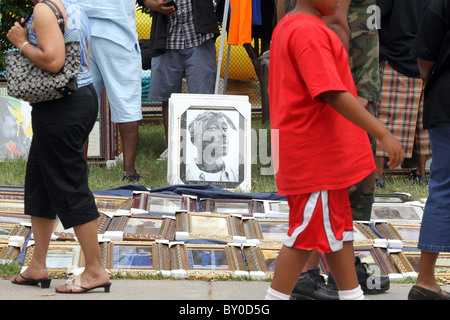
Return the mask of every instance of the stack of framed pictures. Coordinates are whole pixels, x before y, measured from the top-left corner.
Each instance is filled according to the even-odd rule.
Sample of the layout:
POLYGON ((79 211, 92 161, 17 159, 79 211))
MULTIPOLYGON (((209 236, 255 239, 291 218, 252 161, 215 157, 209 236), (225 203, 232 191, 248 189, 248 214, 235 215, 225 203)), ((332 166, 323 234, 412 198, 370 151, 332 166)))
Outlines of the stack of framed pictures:
POLYGON ((178 211, 189 211, 193 212, 197 211, 196 208, 196 199, 192 197, 187 196, 173 195, 153 193, 143 191, 133 192, 133 197, 132 208, 140 210, 143 212, 154 214, 160 214, 165 215, 170 214, 174 215, 178 211))

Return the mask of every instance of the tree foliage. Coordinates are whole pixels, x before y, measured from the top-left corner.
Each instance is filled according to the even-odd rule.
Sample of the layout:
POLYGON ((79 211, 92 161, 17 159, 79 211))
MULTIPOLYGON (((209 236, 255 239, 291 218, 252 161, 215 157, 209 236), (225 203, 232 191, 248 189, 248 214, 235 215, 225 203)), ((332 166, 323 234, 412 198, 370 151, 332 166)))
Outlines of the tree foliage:
POLYGON ((19 21, 22 17, 26 17, 32 11, 33 5, 31 1, 27 0, 1 0, 0 8, 1 20, 0 40, 1 44, 0 57, 0 71, 4 70, 4 57, 3 55, 5 51, 10 49, 13 47, 6 37, 6 35, 9 30, 14 23, 14 22, 19 21))

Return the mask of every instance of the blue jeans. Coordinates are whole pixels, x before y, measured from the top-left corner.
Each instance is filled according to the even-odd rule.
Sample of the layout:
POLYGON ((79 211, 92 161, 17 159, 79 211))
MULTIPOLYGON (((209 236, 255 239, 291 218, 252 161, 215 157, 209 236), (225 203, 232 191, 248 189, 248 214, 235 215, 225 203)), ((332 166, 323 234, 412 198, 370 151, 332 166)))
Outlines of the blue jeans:
POLYGON ((432 152, 432 160, 429 187, 429 196, 427 200, 423 217, 418 247, 423 251, 434 252, 450 252, 450 124, 443 124, 429 130, 432 152))

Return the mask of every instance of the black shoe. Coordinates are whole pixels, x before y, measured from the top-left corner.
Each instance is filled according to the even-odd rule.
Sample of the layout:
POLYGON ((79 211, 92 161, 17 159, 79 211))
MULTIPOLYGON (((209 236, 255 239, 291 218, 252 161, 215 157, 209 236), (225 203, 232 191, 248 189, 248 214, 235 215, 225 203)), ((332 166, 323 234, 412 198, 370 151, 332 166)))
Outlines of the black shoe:
MULTIPOLYGON (((359 284, 364 293, 368 295, 373 294, 378 294, 386 292, 390 287, 390 281, 388 275, 375 275, 367 271, 368 265, 367 263, 362 263, 359 257, 355 257, 356 260, 355 265, 356 272, 359 284)), ((328 279, 328 284, 337 287, 337 286, 330 272, 328 279)))
POLYGON ((428 184, 428 180, 426 176, 427 175, 418 175, 417 173, 417 169, 415 169, 411 171, 407 178, 408 181, 411 181, 419 184, 423 184, 427 185, 428 184))
POLYGON ((411 289, 408 295, 408 300, 450 300, 450 295, 447 291, 445 294, 441 288, 439 292, 435 292, 416 285, 414 285, 411 289))
POLYGON ((385 181, 383 177, 379 177, 381 178, 376 178, 375 181, 375 186, 378 188, 385 188, 385 181))
POLYGON ((306 272, 302 273, 297 282, 291 294, 290 300, 339 300, 338 292, 332 288, 329 288, 325 283, 324 277, 320 275, 319 268, 312 268, 306 272))
POLYGON ((122 181, 131 182, 137 182, 142 178, 137 172, 136 175, 132 175, 128 174, 125 172, 124 172, 122 181))

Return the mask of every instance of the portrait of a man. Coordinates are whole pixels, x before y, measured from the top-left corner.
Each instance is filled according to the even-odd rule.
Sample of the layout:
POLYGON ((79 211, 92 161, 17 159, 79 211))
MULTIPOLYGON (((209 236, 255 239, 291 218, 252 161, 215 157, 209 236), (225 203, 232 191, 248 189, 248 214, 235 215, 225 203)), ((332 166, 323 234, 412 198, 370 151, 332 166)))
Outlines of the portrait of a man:
POLYGON ((183 146, 181 166, 181 178, 186 183, 212 183, 224 187, 232 187, 242 181, 240 170, 240 151, 242 144, 240 140, 240 114, 235 110, 220 110, 188 109, 185 114, 185 136, 183 146))

